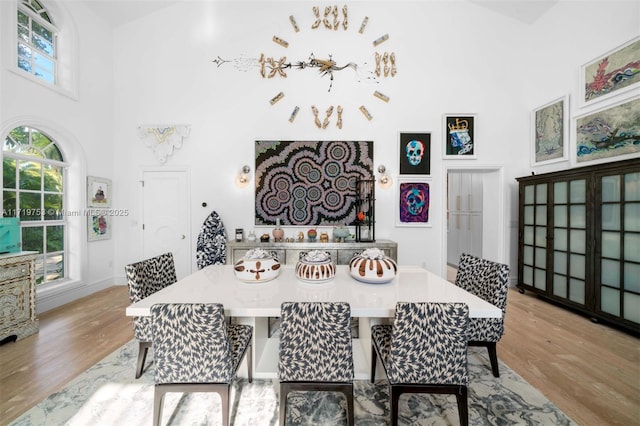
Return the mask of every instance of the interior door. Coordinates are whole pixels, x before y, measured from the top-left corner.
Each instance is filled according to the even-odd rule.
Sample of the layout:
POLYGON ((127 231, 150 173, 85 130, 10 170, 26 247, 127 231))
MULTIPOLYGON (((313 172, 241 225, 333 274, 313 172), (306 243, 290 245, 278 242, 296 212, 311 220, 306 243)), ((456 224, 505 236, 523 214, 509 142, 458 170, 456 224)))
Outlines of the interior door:
POLYGON ((188 170, 142 170, 143 246, 143 254, 145 259, 167 252, 173 253, 177 277, 179 279, 191 274, 191 252, 189 190, 189 177, 188 170))

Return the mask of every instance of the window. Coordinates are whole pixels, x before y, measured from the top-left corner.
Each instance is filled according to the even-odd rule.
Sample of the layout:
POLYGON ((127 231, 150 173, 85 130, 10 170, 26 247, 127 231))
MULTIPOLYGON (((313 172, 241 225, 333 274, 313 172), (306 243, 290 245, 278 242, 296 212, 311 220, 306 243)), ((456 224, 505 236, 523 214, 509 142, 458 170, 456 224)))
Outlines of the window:
POLYGON ((17 64, 19 68, 51 84, 57 84, 56 75, 57 31, 48 12, 38 0, 20 0, 17 12, 17 64))
POLYGON ((40 255, 36 262, 36 283, 41 284, 57 280, 65 277, 65 231, 66 223, 64 214, 64 180, 66 164, 61 151, 53 140, 45 134, 36 129, 22 126, 14 128, 5 138, 3 146, 3 217, 19 217, 22 235, 22 250, 37 251, 40 255))

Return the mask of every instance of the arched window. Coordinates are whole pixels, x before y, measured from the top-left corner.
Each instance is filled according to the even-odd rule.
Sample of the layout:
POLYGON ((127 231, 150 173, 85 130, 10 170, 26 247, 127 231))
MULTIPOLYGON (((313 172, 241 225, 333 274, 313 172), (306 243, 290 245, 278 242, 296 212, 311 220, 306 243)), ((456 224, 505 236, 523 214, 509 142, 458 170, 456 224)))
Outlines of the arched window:
POLYGON ((19 68, 51 84, 57 84, 57 30, 47 9, 37 0, 20 0, 17 12, 17 64, 19 68))
POLYGON ((6 137, 3 144, 3 217, 19 217, 22 235, 22 251, 37 251, 39 255, 36 264, 36 283, 41 284, 57 280, 65 277, 65 229, 66 225, 64 205, 65 169, 67 165, 64 161, 63 153, 51 138, 37 129, 21 126, 13 129, 6 137))

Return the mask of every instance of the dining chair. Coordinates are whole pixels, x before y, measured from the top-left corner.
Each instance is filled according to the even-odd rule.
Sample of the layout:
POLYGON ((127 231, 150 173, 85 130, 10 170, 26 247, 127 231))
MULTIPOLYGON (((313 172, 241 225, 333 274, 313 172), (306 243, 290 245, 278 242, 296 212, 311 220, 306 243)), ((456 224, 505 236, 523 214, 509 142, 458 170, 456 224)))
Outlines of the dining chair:
POLYGON ((245 355, 247 360, 248 381, 252 383, 252 342, 253 326, 226 323, 223 304, 213 303, 174 303, 172 304, 156 304, 151 307, 152 335, 155 363, 155 377, 153 419, 154 426, 158 426, 161 420, 164 397, 167 392, 217 392, 221 397, 222 424, 226 426, 230 424, 230 386, 245 355))
POLYGON ((501 338, 504 332, 504 320, 506 312, 507 298, 509 283, 510 266, 463 253, 460 258, 455 284, 469 292, 501 309, 502 313, 501 318, 474 318, 470 319, 468 338, 469 338, 469 346, 482 346, 487 348, 494 377, 499 377, 499 367, 497 355, 497 343, 501 338))
POLYGON ((226 264, 226 248, 227 236, 225 227, 219 215, 216 211, 212 211, 202 224, 197 240, 196 253, 196 262, 198 270, 202 269, 209 265, 222 264, 226 264))
MULTIPOLYGON (((136 303, 156 292, 176 282, 176 274, 174 260, 172 253, 168 252, 151 258, 124 266, 128 285, 130 303, 136 303)), ((151 320, 149 316, 133 317, 134 336, 139 342, 138 354, 138 358, 135 375, 136 379, 140 377, 144 369, 144 365, 148 351, 151 346, 151 320)))
POLYGON ((280 383, 280 409, 279 417, 281 426, 285 423, 288 392, 296 391, 327 391, 344 393, 347 401, 347 425, 354 425, 353 381, 354 370, 350 321, 350 305, 345 302, 284 302, 281 306, 281 315, 278 374, 280 383))
POLYGON ((371 383, 375 382, 376 361, 379 357, 389 382, 390 390, 390 413, 392 426, 398 425, 399 398, 402 393, 424 393, 455 394, 461 425, 468 425, 468 403, 467 330, 469 318, 468 306, 463 303, 397 302, 393 324, 372 325, 371 332, 372 349, 371 354, 371 383))

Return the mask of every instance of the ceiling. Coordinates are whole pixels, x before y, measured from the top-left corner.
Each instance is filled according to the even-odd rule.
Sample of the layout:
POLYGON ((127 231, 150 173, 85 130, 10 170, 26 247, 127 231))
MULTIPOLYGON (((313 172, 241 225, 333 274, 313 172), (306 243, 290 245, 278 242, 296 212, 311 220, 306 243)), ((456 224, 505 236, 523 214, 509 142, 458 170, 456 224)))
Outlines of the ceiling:
MULTIPOLYGON (((111 27, 115 28, 153 13, 161 9, 183 1, 195 1, 193 0, 79 0, 95 13, 103 18, 111 27)), ((561 0, 466 0, 472 3, 484 7, 502 15, 512 18, 527 24, 531 24, 561 0)), ((200 0, 204 1, 219 1, 217 0, 200 0)), ((432 0, 417 0, 427 2, 432 0)))

